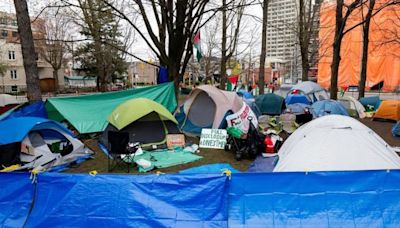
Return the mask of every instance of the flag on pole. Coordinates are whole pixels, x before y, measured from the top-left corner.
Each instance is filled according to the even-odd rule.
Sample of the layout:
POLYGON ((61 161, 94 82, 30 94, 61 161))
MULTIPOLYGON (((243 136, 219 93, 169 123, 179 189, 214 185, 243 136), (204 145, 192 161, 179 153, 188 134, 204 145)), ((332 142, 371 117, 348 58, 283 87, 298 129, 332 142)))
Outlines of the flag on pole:
POLYGON ((193 40, 194 47, 196 48, 196 56, 199 63, 202 58, 203 57, 201 51, 200 35, 200 30, 195 36, 193 40))

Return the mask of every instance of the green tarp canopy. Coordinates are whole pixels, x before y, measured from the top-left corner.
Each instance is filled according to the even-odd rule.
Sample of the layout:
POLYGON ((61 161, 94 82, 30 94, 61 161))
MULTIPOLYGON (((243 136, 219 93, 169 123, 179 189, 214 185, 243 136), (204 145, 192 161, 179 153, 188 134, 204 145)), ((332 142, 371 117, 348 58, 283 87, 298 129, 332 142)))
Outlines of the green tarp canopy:
POLYGON ((46 103, 46 107, 49 118, 58 121, 67 120, 80 134, 99 132, 103 131, 108 123, 107 124, 107 119, 111 112, 120 104, 130 99, 137 98, 146 98, 152 100, 161 104, 171 112, 175 110, 177 103, 175 98, 173 81, 170 83, 165 83, 160 85, 141 88, 123 91, 103 93, 97 94, 72 97, 65 97, 49 98, 46 103))

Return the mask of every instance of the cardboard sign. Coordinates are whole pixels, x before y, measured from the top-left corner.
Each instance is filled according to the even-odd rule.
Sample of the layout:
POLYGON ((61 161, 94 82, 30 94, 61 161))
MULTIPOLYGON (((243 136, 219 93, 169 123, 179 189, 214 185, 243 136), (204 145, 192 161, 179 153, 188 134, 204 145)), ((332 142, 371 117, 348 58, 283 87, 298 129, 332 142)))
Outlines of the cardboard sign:
POLYGON ((249 129, 250 125, 249 116, 251 119, 251 121, 256 128, 258 128, 258 123, 256 115, 254 113, 248 105, 244 102, 243 101, 243 105, 241 109, 236 113, 227 116, 226 118, 228 126, 229 127, 235 127, 239 129, 244 133, 247 133, 249 129))
POLYGON ((183 134, 169 134, 166 136, 167 144, 168 149, 171 149, 175 147, 184 147, 185 145, 185 138, 183 134))
POLYGON ((202 129, 201 134, 199 146, 201 148, 203 148, 224 149, 225 146, 227 141, 227 131, 223 129, 202 129))

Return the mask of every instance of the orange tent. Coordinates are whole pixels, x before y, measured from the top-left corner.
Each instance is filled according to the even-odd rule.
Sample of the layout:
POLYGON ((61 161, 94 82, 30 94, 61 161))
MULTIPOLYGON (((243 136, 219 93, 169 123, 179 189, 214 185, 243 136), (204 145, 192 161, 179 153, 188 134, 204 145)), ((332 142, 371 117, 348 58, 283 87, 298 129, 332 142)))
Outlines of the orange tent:
MULTIPOLYGON (((371 21, 370 30, 369 55, 367 70, 367 81, 366 85, 367 89, 383 81, 384 81, 383 91, 394 91, 400 84, 400 43, 397 41, 400 36, 400 5, 390 6, 385 8, 375 15, 371 21)), ((362 45, 362 27, 358 26, 345 35, 342 42, 341 53, 341 62, 339 70, 338 86, 341 88, 353 85, 358 85, 361 67, 362 45)), ((335 24, 335 3, 324 3, 321 8, 319 37, 320 41, 318 72, 318 83, 325 88, 330 88, 332 53, 332 45, 334 36, 335 24)), ((350 28, 362 21, 362 15, 366 15, 367 6, 354 11, 352 15, 350 16, 346 25, 346 29, 350 28)), ((375 8, 378 9, 386 0, 378 0, 375 8)))
POLYGON ((400 119, 400 100, 387 100, 382 102, 374 116, 374 118, 385 119, 399 121, 400 119))

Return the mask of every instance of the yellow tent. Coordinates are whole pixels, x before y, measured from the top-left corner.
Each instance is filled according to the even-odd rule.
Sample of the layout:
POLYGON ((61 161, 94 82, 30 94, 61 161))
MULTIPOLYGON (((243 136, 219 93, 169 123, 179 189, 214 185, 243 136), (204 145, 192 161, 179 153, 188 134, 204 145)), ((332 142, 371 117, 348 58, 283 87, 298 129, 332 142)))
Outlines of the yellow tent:
POLYGON ((397 121, 400 120, 400 100, 387 100, 382 102, 374 116, 374 118, 378 118, 383 119, 393 120, 397 121))

